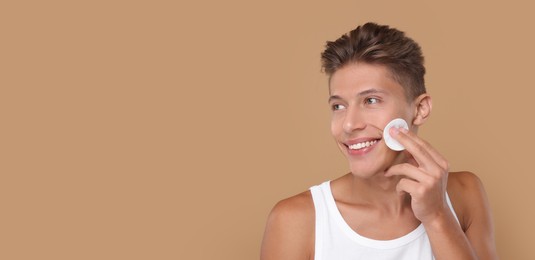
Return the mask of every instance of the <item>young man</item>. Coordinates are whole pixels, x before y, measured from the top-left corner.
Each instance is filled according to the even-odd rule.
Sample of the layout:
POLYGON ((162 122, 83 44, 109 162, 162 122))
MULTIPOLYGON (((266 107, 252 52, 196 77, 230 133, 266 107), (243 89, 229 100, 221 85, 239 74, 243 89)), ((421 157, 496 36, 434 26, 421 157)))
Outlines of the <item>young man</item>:
POLYGON ((475 174, 468 172, 449 172, 447 160, 428 143, 417 136, 418 127, 425 123, 431 112, 432 102, 425 89, 423 58, 419 45, 396 29, 371 23, 366 23, 333 42, 328 42, 322 56, 323 69, 329 77, 329 103, 332 109, 331 132, 338 146, 349 162, 351 172, 336 179, 313 187, 307 191, 279 202, 273 209, 269 216, 262 244, 261 260, 308 259, 322 260, 393 259, 497 259, 494 240, 493 227, 487 199, 482 184, 475 174), (394 151, 386 146, 382 130, 394 118, 403 118, 408 124, 409 130, 393 128, 389 131, 390 135, 406 148, 402 151, 394 151))

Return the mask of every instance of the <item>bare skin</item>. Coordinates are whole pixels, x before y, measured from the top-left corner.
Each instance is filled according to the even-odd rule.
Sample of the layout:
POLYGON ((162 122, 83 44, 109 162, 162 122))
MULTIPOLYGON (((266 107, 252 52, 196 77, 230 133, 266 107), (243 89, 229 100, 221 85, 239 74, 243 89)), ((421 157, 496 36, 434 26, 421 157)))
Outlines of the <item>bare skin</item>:
MULTIPOLYGON (((417 130, 429 116, 432 108, 430 95, 424 94, 407 102, 403 87, 392 78, 385 66, 355 63, 343 67, 332 76, 330 83, 330 104, 333 109, 331 131, 337 144, 349 163, 351 172, 331 182, 331 189, 340 213, 351 228, 361 235, 372 239, 387 240, 398 238, 414 230, 418 225, 423 224, 431 242, 432 249, 436 259, 497 259, 494 240, 493 228, 488 201, 482 185, 477 176, 469 172, 449 172, 448 162, 428 143, 417 136, 417 130), (392 118, 404 118, 409 124, 410 131, 391 130, 391 135, 407 148, 404 152, 395 152, 387 148, 381 138, 384 127, 392 118), (355 140, 369 140, 380 140, 374 145, 355 153, 348 149, 347 144, 355 140), (445 195, 447 190, 460 224, 455 219, 446 202, 445 195)), ((273 209, 268 219, 261 250, 261 259, 314 259, 315 211, 310 190, 281 201, 273 209)))

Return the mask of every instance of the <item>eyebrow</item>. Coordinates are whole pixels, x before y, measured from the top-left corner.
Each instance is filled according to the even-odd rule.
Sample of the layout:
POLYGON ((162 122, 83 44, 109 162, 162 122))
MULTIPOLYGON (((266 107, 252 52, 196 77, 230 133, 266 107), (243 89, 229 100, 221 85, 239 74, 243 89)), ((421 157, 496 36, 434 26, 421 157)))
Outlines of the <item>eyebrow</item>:
MULTIPOLYGON (((378 93, 385 93, 385 91, 373 88, 369 89, 362 91, 357 94, 357 96, 361 96, 378 93)), ((331 95, 328 99, 328 103, 329 103, 333 100, 340 100, 344 99, 337 95, 331 95)))

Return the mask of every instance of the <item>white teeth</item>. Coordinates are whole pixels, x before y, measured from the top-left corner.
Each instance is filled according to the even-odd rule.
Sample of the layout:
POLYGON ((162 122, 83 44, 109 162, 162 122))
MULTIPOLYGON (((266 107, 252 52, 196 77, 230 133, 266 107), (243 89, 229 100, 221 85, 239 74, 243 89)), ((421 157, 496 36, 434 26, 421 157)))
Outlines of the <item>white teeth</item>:
POLYGON ((374 141, 370 141, 354 144, 350 145, 349 148, 353 150, 356 150, 361 149, 367 147, 369 147, 373 145, 378 141, 376 140, 372 140, 374 141))

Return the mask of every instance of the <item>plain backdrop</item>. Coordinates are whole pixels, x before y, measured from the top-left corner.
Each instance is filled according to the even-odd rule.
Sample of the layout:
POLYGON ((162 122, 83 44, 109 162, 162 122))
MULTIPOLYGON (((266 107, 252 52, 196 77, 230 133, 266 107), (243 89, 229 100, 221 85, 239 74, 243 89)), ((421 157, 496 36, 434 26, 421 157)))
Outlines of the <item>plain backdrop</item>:
POLYGON ((532 247, 535 225, 533 153, 534 139, 533 65, 535 40, 533 7, 526 1, 363 1, 121 1, 3 1, 0 6, 0 259, 257 259, 267 214, 276 202, 322 182, 345 174, 349 167, 331 137, 326 77, 320 72, 320 55, 326 41, 335 39, 360 24, 372 21, 397 27, 421 44, 426 60, 426 83, 435 103, 431 118, 421 130, 421 136, 434 145, 450 162, 453 170, 469 170, 477 173, 486 186, 495 222, 497 246, 501 259, 535 259, 532 247))

